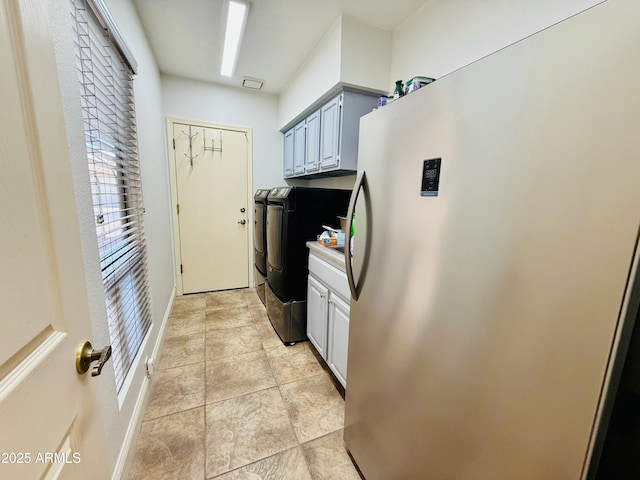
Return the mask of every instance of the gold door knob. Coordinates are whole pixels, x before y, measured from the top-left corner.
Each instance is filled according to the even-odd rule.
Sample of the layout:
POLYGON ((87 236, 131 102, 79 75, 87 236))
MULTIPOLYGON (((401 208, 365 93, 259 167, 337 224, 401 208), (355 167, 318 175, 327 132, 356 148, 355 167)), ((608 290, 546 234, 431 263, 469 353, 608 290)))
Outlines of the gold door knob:
POLYGON ((92 362, 99 362, 92 368, 91 376, 96 376, 100 375, 104 365, 111 356, 112 350, 111 346, 109 345, 100 350, 93 349, 90 342, 86 341, 78 346, 76 353, 76 369, 79 374, 85 374, 89 369, 92 362))

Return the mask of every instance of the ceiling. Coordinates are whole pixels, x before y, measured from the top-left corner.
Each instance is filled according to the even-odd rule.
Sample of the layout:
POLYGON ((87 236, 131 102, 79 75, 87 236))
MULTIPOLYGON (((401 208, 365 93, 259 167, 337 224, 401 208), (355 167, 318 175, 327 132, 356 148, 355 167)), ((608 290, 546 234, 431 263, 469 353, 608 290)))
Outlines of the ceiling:
POLYGON ((224 20, 222 16, 226 0, 133 0, 161 72, 193 79, 236 86, 240 86, 243 77, 259 78, 265 81, 262 91, 278 94, 286 87, 287 83, 340 14, 347 16, 366 24, 391 31, 418 9, 427 0, 308 0, 253 0, 249 14, 234 77, 222 77, 219 72, 224 30, 224 20))

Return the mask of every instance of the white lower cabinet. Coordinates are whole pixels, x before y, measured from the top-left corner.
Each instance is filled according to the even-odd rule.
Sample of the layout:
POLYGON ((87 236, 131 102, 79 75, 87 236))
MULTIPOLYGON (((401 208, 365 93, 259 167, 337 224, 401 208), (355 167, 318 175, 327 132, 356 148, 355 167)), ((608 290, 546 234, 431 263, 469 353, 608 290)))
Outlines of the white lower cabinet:
POLYGON ((348 346, 349 330, 349 305, 336 295, 330 293, 328 302, 329 306, 328 342, 327 351, 327 363, 342 385, 346 388, 348 346))
POLYGON ((344 298, 349 298, 346 274, 334 266, 311 254, 309 260, 309 268, 307 306, 307 336, 341 384, 346 388, 349 327, 349 303, 344 298))
POLYGON ((308 280, 307 303, 307 336, 318 352, 322 357, 326 359, 327 348, 328 308, 328 299, 329 289, 310 274, 308 280))

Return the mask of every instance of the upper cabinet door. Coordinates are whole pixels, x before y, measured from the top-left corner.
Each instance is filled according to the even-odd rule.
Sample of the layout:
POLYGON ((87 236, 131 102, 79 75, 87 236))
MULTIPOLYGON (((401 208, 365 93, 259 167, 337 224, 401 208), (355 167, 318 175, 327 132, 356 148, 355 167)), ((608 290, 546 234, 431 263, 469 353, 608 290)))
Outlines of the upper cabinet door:
POLYGON ((339 162, 339 147, 340 117, 341 102, 342 94, 330 101, 321 108, 321 123, 323 127, 321 133, 320 142, 321 150, 320 165, 323 169, 328 168, 337 167, 339 162))
POLYGON ((318 110, 306 118, 306 150, 305 173, 311 173, 315 172, 319 169, 320 159, 320 135, 321 129, 320 110, 318 110))
POLYGON ((292 128, 284 134, 283 171, 284 178, 288 178, 293 176, 294 168, 293 169, 294 146, 294 129, 292 128))
POLYGON ((294 127, 294 134, 293 165, 294 175, 304 174, 305 170, 306 137, 306 122, 302 121, 294 127))
POLYGON ((283 135, 292 137, 285 140, 284 164, 285 178, 297 177, 334 176, 354 173, 357 169, 357 155, 360 117, 374 110, 377 102, 376 96, 371 93, 351 90, 343 90, 338 93, 331 92, 317 101, 287 125, 294 125, 283 135))

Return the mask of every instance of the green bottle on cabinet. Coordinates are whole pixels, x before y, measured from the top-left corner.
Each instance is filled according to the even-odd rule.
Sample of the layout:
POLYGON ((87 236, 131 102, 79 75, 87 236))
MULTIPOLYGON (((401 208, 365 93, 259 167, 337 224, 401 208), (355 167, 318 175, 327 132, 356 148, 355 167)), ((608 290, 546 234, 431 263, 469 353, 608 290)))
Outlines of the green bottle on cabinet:
POLYGON ((396 80, 396 85, 394 91, 394 99, 401 98, 404 94, 404 92, 402 80, 398 80, 397 82, 396 80))

